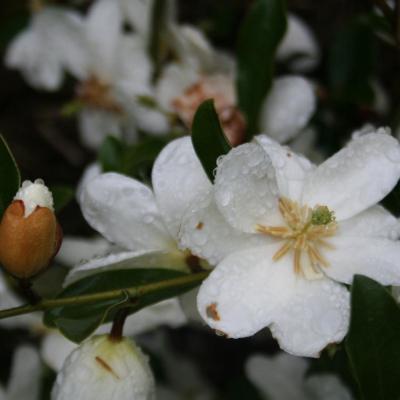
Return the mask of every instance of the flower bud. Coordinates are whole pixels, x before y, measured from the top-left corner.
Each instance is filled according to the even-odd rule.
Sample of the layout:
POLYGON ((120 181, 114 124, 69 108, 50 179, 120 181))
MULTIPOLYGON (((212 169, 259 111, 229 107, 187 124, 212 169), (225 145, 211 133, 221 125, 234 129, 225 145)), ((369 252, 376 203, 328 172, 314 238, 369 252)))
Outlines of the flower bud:
POLYGON ((27 279, 44 270, 50 263, 61 245, 62 233, 54 213, 52 194, 40 179, 33 182, 25 181, 12 202, 4 212, 0 225, 0 262, 9 273, 20 279, 27 279))
POLYGON ((118 340, 113 340, 107 335, 100 335, 88 339, 70 354, 58 375, 52 391, 52 400, 107 400, 111 399, 126 400, 153 400, 155 395, 155 382, 147 358, 131 339, 125 338, 118 340))

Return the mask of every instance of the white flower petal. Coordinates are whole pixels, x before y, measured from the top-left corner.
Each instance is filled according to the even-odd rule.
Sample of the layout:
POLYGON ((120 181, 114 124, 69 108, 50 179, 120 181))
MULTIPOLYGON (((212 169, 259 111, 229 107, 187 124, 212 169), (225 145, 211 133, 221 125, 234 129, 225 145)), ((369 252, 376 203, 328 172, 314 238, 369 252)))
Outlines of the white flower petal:
POLYGON ((194 151, 190 136, 174 140, 168 144, 161 152, 154 163, 152 175, 152 180, 154 192, 159 208, 168 229, 173 236, 177 238, 184 214, 189 206, 196 198, 209 189, 211 185, 194 151))
POLYGON ((103 256, 109 252, 112 246, 108 241, 101 237, 86 238, 85 237, 63 236, 62 246, 56 256, 56 261, 66 266, 71 267, 93 258, 103 256))
POLYGON ((272 357, 267 357, 261 354, 252 356, 246 363, 246 373, 251 382, 269 399, 274 400, 308 400, 310 399, 304 389, 304 378, 308 365, 304 359, 292 356, 285 353, 280 353, 272 357))
POLYGON ((208 261, 211 265, 215 265, 230 253, 266 243, 266 238, 258 234, 246 234, 234 228, 226 222, 216 205, 213 190, 211 190, 198 196, 187 211, 179 232, 179 239, 180 247, 188 249, 195 255, 208 261))
POLYGON ((270 327, 272 334, 278 341, 282 349, 291 354, 300 356, 317 357, 322 350, 329 344, 339 342, 343 339, 348 330, 350 306, 349 294, 346 288, 335 282, 327 279, 314 280, 312 281, 298 278, 290 299, 283 302, 281 307, 275 312, 273 323, 270 327))
POLYGON ((109 112, 93 108, 84 108, 79 115, 79 129, 82 143, 89 148, 95 150, 99 148, 108 135, 113 135, 119 137, 122 135, 121 130, 121 120, 119 115, 114 113, 109 112))
POLYGON ((93 179, 102 174, 102 169, 101 165, 97 162, 94 162, 86 167, 81 177, 77 186, 76 193, 76 199, 79 204, 80 204, 81 200, 81 195, 86 185, 93 179))
POLYGON ((134 342, 125 337, 118 341, 112 341, 108 335, 102 335, 92 337, 81 344, 67 359, 58 375, 51 394, 52 400, 108 400, 112 399, 125 400, 153 400, 155 388, 154 378, 149 365, 148 359, 134 342))
POLYGON ((288 17, 288 24, 286 33, 277 50, 276 58, 280 61, 290 61, 290 67, 295 71, 303 72, 308 71, 315 67, 319 60, 319 49, 314 36, 310 29, 303 21, 291 13, 288 17), (295 60, 289 60, 294 56, 295 60))
POLYGON ((210 70, 210 67, 214 66, 215 61, 214 56, 214 50, 203 33, 199 30, 189 25, 173 25, 170 29, 172 43, 180 61, 184 64, 188 65, 200 72, 210 70))
POLYGON ((335 212, 338 221, 351 217, 377 203, 389 193, 396 184, 400 176, 400 146, 398 141, 392 137, 383 129, 377 129, 377 133, 370 133, 353 139, 347 146, 324 162, 309 175, 305 183, 303 198, 303 202, 311 207, 318 205, 325 205, 335 212))
POLYGON ((344 283, 351 284, 355 274, 360 274, 365 275, 379 282, 384 285, 400 285, 400 267, 399 263, 400 251, 400 242, 391 240, 372 237, 351 237, 339 235, 329 239, 329 243, 336 248, 332 250, 327 250, 324 254, 331 265, 323 270, 331 278, 344 283))
POLYGON ((219 163, 217 170, 215 182, 215 195, 218 208, 225 218, 233 227, 245 232, 254 233, 257 224, 270 225, 276 224, 280 219, 278 212, 278 188, 272 162, 263 148, 255 143, 248 143, 232 149, 219 163))
POLYGON ((122 17, 120 7, 117 1, 113 0, 97 0, 90 9, 87 18, 85 27, 86 29, 86 35, 88 42, 88 46, 87 50, 90 54, 91 68, 98 74, 100 79, 108 80, 113 73, 115 60, 122 29, 122 17))
POLYGON ((156 97, 161 107, 166 111, 173 112, 172 103, 174 99, 182 94, 185 90, 187 88, 199 80, 200 76, 196 70, 184 64, 172 63, 164 68, 158 81, 156 88, 156 97))
POLYGON ((294 289, 295 281, 292 262, 289 257, 285 257, 278 261, 272 263, 272 257, 278 249, 277 245, 266 245, 234 253, 224 259, 201 285, 198 297, 198 307, 200 314, 208 325, 232 338, 238 338, 252 335, 268 325, 273 321, 277 308, 286 303, 291 296, 294 289))
POLYGON ((197 306, 197 299, 199 288, 195 288, 179 296, 179 302, 182 310, 188 321, 192 323, 199 323, 204 326, 204 321, 200 315, 197 306))
POLYGON ((118 49, 118 63, 116 66, 117 70, 117 74, 114 78, 114 86, 124 93, 128 98, 140 95, 150 95, 152 90, 151 85, 151 80, 153 69, 153 65, 148 55, 148 51, 146 44, 140 36, 133 34, 125 34, 120 38, 118 49))
POLYGON ((287 76, 275 80, 262 108, 261 120, 260 122, 262 131, 279 142, 282 143, 291 139, 303 129, 308 122, 315 110, 316 104, 314 89, 311 83, 305 79, 299 76, 287 76))
MULTIPOLYGON (((22 315, 0 320, 0 325, 2 328, 9 329, 22 328, 27 329, 34 328, 42 326, 42 319, 40 313, 32 313, 30 314, 22 315)), ((16 295, 8 286, 5 278, 3 272, 0 271, 0 308, 3 309, 18 307, 23 305, 23 300, 16 295)))
POLYGON ((86 186, 81 196, 81 206, 84 217, 92 227, 109 240, 123 248, 131 250, 162 250, 171 248, 173 240, 166 231, 152 192, 148 187, 136 180, 116 173, 106 173, 90 181, 86 186))
POLYGON ((84 50, 82 33, 83 27, 83 21, 78 14, 61 7, 46 7, 39 12, 34 14, 29 27, 14 39, 7 50, 5 62, 8 67, 20 69, 25 78, 32 86, 48 90, 55 90, 61 85, 64 75, 64 68, 76 75, 86 68, 87 59, 84 50))
POLYGON ((300 201, 303 190, 304 182, 307 175, 315 168, 312 163, 302 156, 293 152, 287 147, 279 144, 265 135, 260 135, 255 137, 255 141, 261 145, 267 153, 271 160, 273 165, 280 194, 295 201, 300 201))
POLYGON ((188 270, 183 254, 177 250, 175 252, 171 251, 161 251, 143 250, 145 251, 127 252, 115 253, 102 258, 94 259, 84 264, 77 266, 70 271, 66 277, 64 282, 64 286, 68 286, 76 281, 101 272, 113 270, 144 268, 161 268, 178 270, 187 272, 188 270))
POLYGON ((170 122, 166 114, 163 113, 158 110, 147 107, 140 104, 136 103, 133 110, 135 117, 135 122, 140 130, 155 136, 162 136, 166 134, 170 131, 170 122))
POLYGON ((337 376, 325 373, 321 374, 313 375, 307 378, 304 383, 310 395, 317 400, 352 400, 353 398, 350 392, 337 376))
POLYGON ((37 352, 33 347, 27 346, 22 346, 16 349, 13 359, 13 364, 10 379, 7 390, 7 400, 35 400, 39 398, 41 370, 41 365, 39 356, 37 352))
POLYGON ((398 239, 400 235, 400 222, 388 211, 379 205, 375 205, 356 215, 339 223, 339 232, 341 236, 360 237, 376 237, 394 240, 398 239))
POLYGON ((66 359, 73 350, 77 347, 76 343, 72 342, 67 339, 57 331, 53 331, 45 335, 42 341, 40 350, 41 356, 45 363, 52 369, 57 372, 61 369, 66 359))
POLYGON ((149 29, 151 26, 151 17, 153 6, 154 0, 120 0, 119 2, 121 6, 122 12, 123 14, 132 26, 136 32, 140 34, 144 37, 148 37, 149 33, 149 29))
POLYGON ((41 47, 38 37, 32 31, 27 31, 18 35, 13 41, 8 49, 5 60, 7 67, 12 68, 19 69, 28 83, 32 86, 39 89, 43 89, 51 91, 59 88, 62 82, 63 76, 62 67, 59 61, 55 55, 48 55, 41 47))

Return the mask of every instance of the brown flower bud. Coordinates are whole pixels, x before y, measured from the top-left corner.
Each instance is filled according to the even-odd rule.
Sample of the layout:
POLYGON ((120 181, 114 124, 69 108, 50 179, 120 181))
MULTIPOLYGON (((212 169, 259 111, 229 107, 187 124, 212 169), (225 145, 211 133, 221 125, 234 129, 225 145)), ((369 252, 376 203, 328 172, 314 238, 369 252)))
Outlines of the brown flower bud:
POLYGON ((17 194, 15 199, 5 211, 0 224, 0 262, 9 273, 20 279, 28 279, 43 271, 50 263, 58 251, 62 238, 62 232, 54 213, 51 194, 45 186, 39 180, 34 183, 26 182, 17 194))

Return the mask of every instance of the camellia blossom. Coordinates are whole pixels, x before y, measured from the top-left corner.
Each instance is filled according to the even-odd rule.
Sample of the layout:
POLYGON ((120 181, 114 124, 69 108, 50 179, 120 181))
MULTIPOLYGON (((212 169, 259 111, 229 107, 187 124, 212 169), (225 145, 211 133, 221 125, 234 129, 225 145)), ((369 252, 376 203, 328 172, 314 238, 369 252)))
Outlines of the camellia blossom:
POLYGON ((31 26, 17 37, 10 47, 6 57, 6 63, 11 67, 20 69, 28 81, 36 87, 52 90, 59 89, 66 71, 79 81, 76 87, 76 98, 73 104, 77 108, 82 142, 92 149, 97 149, 107 135, 112 134, 122 137, 129 142, 136 139, 138 125, 144 112, 152 122, 149 128, 150 133, 163 133, 168 130, 167 118, 162 114, 142 109, 138 97, 152 95, 151 79, 153 67, 147 53, 146 42, 140 34, 123 32, 123 12, 118 1, 110 0, 97 0, 90 8, 86 17, 65 8, 46 8, 33 15, 31 26))
MULTIPOLYGON (((238 108, 237 96, 235 88, 236 68, 234 60, 228 55, 213 49, 204 36, 198 31, 191 27, 181 27, 179 33, 179 43, 181 43, 180 61, 171 63, 164 68, 156 88, 157 100, 165 112, 176 114, 190 129, 196 109, 204 101, 210 98, 214 99, 215 107, 226 135, 233 145, 237 145, 243 142, 246 124, 243 116, 238 108)), ((260 128, 270 136, 281 142, 285 142, 295 136, 307 124, 315 109, 315 94, 312 84, 306 79, 300 76, 288 75, 275 80, 263 104, 260 119, 260 128)))
MULTIPOLYGON (((143 112, 138 116, 145 131, 147 126, 151 126, 157 114, 161 117, 165 115, 176 116, 190 129, 196 109, 204 101, 212 97, 225 133, 234 146, 243 142, 246 125, 245 120, 238 107, 235 87, 236 73, 236 63, 232 56, 222 51, 214 49, 202 32, 191 25, 178 25, 173 1, 167 1, 166 39, 175 57, 173 61, 164 66, 156 83, 153 98, 155 104, 151 112, 143 112)), ((307 123, 315 109, 315 96, 312 84, 307 80, 299 76, 286 76, 276 80, 263 106, 260 121, 261 129, 279 141, 284 142, 294 137, 307 123)), ((302 58, 296 60, 306 68, 314 65, 318 57, 318 47, 309 29, 297 17, 290 17, 288 21, 289 28, 286 36, 279 48, 277 57, 282 60, 295 55, 302 58)), ((149 34, 144 27, 144 22, 149 20, 150 11, 153 1, 142 2, 121 0, 121 4, 128 21, 146 38, 149 34)))
POLYGON ((308 364, 305 360, 298 357, 294 357, 284 353, 281 353, 271 357, 259 354, 251 356, 246 363, 246 373, 250 381, 265 395, 266 399, 271 400, 351 400, 352 397, 349 391, 339 379, 334 374, 324 373, 306 376, 308 364))
POLYGON ((106 335, 92 337, 83 343, 71 353, 65 362, 62 369, 59 373, 52 391, 52 400, 108 400, 113 398, 121 400, 153 400, 155 389, 154 378, 149 366, 147 358, 131 339, 125 338, 114 340, 106 335))
POLYGON ((231 338, 248 337, 268 325, 283 350, 296 355, 315 356, 329 343, 341 341, 348 330, 349 318, 349 292, 342 283, 351 284, 355 274, 363 274, 385 285, 400 285, 400 273, 398 261, 400 256, 399 227, 397 219, 384 209, 376 204, 390 192, 400 177, 400 144, 382 128, 374 132, 355 138, 343 149, 317 167, 304 158, 264 136, 259 136, 255 143, 244 144, 232 150, 220 161, 217 169, 214 190, 217 209, 212 216, 203 204, 193 205, 182 235, 185 245, 200 257, 212 247, 212 237, 209 233, 200 247, 196 241, 195 223, 201 223, 205 234, 209 230, 215 237, 226 230, 225 225, 218 226, 215 215, 219 212, 235 231, 256 235, 261 242, 245 250, 232 252, 220 262, 201 286, 198 297, 198 309, 204 320, 213 328, 231 338))

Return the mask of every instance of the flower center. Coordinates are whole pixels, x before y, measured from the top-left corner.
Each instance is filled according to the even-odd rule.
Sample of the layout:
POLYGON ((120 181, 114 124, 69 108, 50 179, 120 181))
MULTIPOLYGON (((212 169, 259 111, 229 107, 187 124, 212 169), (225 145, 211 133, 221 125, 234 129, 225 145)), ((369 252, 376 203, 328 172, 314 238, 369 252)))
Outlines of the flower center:
POLYGON ((80 101, 86 105, 94 108, 101 109, 105 111, 116 113, 122 113, 122 109, 118 102, 113 98, 110 85, 102 81, 97 77, 93 75, 79 85, 77 89, 77 96, 80 101))
POLYGON ((174 98, 171 104, 178 116, 188 128, 191 128, 194 116, 197 109, 205 100, 214 99, 214 104, 224 131, 231 144, 235 146, 243 143, 246 126, 245 120, 241 112, 236 106, 236 102, 232 80, 225 76, 221 75, 204 77, 187 88, 181 95, 174 98))
POLYGON ((284 240, 284 243, 274 255, 272 260, 277 261, 289 253, 293 253, 294 273, 309 279, 317 279, 323 276, 321 268, 329 266, 329 262, 325 259, 321 253, 322 248, 331 249, 335 248, 324 239, 334 236, 337 230, 337 224, 335 220, 334 213, 325 206, 317 206, 312 209, 305 205, 301 206, 296 202, 284 197, 279 199, 279 210, 286 224, 283 226, 271 226, 257 225, 258 232, 284 240))

